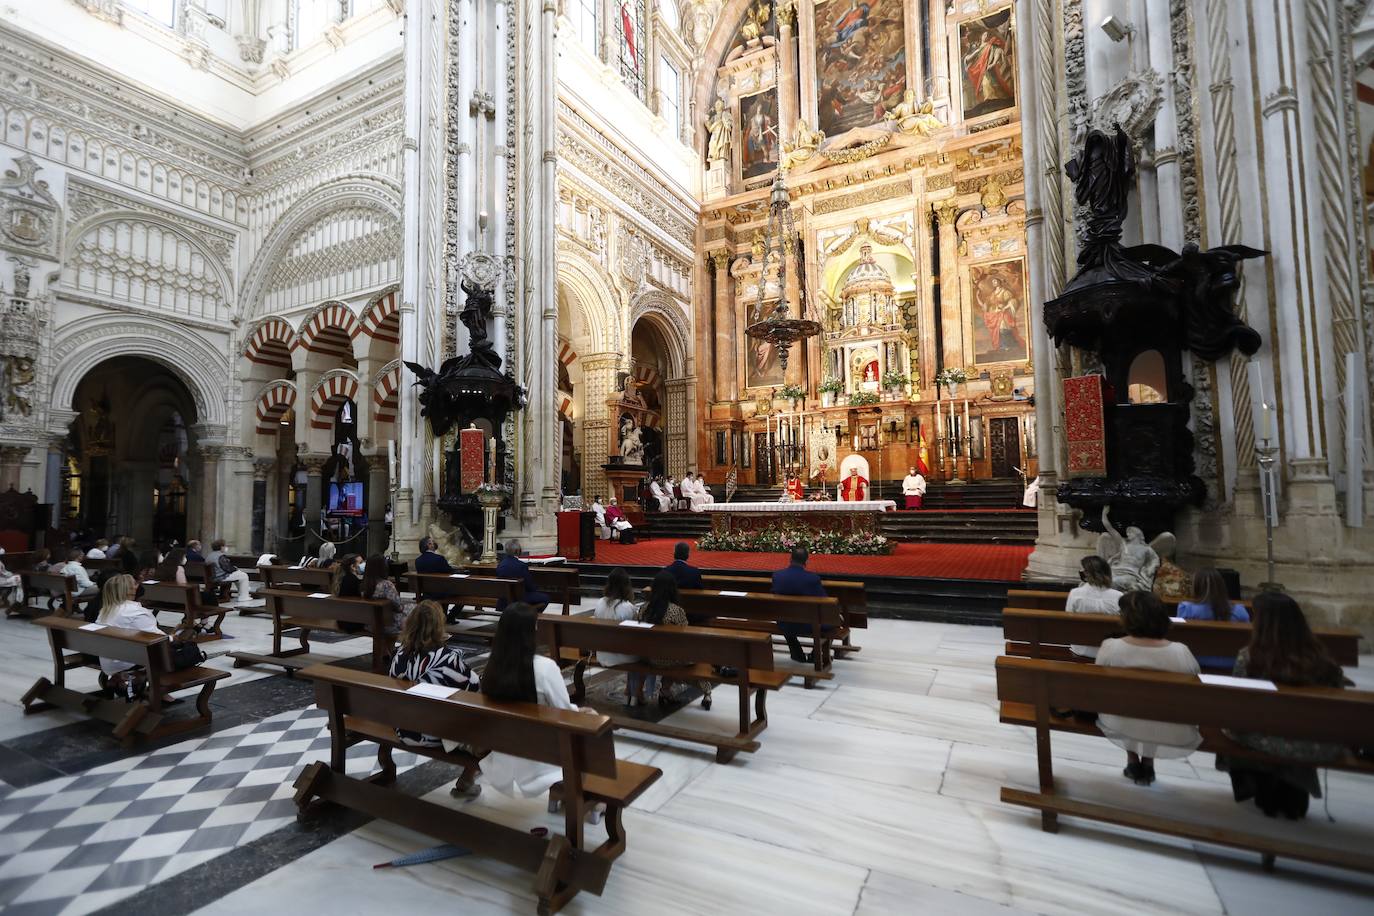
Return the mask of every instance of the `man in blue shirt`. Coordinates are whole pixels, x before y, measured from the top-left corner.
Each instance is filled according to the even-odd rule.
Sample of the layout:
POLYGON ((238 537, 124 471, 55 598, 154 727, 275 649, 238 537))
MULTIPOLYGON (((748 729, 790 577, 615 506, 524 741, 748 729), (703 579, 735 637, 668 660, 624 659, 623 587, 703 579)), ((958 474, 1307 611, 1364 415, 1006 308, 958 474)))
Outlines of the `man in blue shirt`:
MULTIPOLYGON (((495 571, 497 577, 518 580, 524 583, 524 594, 523 601, 541 611, 550 601, 549 596, 538 590, 528 564, 520 558, 521 546, 518 541, 512 540, 505 545, 504 553, 495 571)), ((503 600, 497 602, 496 611, 502 611, 507 603, 503 600)))
MULTIPOLYGON (((780 595, 827 597, 820 576, 805 568, 810 554, 805 548, 797 547, 792 550, 790 566, 774 573, 772 579, 772 594, 780 595)), ((811 634, 811 628, 803 624, 779 622, 778 626, 788 645, 791 658, 799 662, 813 662, 813 657, 804 653, 799 641, 799 636, 811 634)), ((823 633, 833 628, 825 627, 823 633)))

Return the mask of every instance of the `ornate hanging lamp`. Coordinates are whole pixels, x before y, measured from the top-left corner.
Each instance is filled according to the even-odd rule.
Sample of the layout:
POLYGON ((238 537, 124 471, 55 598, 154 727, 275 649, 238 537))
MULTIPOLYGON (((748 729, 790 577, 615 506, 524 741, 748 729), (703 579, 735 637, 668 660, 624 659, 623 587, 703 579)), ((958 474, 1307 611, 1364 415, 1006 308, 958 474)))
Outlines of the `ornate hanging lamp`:
MULTIPOLYGON (((781 160, 771 188, 768 220, 765 233, 763 258, 758 289, 758 297, 754 313, 759 318, 746 329, 747 337, 771 343, 777 351, 781 367, 786 368, 790 348, 794 343, 819 335, 822 326, 808 313, 802 245, 790 205, 790 196, 785 182, 786 166, 781 160), (778 265, 778 300, 770 307, 765 304, 770 263, 776 258, 778 265), (788 301, 787 278, 789 260, 793 262, 797 281, 797 300, 796 317, 792 317, 788 301)), ((782 128, 781 87, 778 81, 778 54, 784 53, 779 34, 775 49, 774 67, 778 101, 777 125, 782 128)))

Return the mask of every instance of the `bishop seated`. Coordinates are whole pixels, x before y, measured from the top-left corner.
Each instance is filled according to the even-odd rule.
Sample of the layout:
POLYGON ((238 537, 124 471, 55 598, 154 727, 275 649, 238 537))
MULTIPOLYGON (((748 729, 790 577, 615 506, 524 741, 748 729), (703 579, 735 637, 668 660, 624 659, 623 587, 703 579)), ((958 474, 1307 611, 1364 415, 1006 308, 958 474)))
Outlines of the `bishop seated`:
POLYGON ((849 476, 843 479, 840 485, 840 500, 845 501, 866 501, 869 497, 869 480, 859 474, 858 468, 852 468, 849 476))

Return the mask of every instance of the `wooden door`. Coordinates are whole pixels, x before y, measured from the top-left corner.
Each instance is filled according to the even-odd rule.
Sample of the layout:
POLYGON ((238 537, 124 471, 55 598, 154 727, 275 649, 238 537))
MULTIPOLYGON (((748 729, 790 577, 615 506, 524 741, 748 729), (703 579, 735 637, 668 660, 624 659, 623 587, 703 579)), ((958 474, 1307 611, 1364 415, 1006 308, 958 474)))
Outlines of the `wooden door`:
POLYGON ((768 446, 768 435, 764 433, 754 433, 754 460, 755 482, 757 486, 772 486, 776 484, 776 472, 771 451, 768 446))
POLYGON ((1003 478, 1019 476, 1018 468, 1022 467, 1018 417, 994 417, 989 419, 989 450, 992 478, 1003 478))

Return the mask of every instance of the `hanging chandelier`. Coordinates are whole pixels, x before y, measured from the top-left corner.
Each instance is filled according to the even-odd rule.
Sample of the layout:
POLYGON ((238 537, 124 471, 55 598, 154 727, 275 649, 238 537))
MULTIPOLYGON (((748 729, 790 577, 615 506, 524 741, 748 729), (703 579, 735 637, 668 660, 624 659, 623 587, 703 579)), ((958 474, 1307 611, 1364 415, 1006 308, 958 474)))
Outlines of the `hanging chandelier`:
MULTIPOLYGON (((746 328, 747 337, 771 343, 778 354, 781 367, 786 370, 790 348, 793 344, 819 334, 821 329, 820 323, 808 317, 803 251, 785 180, 787 168, 781 156, 777 173, 772 183, 757 301, 754 313, 758 319, 746 328), (769 265, 776 258, 778 265, 778 300, 770 307, 766 305, 769 265), (791 317, 788 300, 787 279, 789 259, 794 265, 797 287, 797 317, 791 317)), ((778 100, 777 124, 782 127, 781 94, 782 88, 778 81, 778 55, 783 52, 779 33, 774 60, 776 96, 778 100)))

